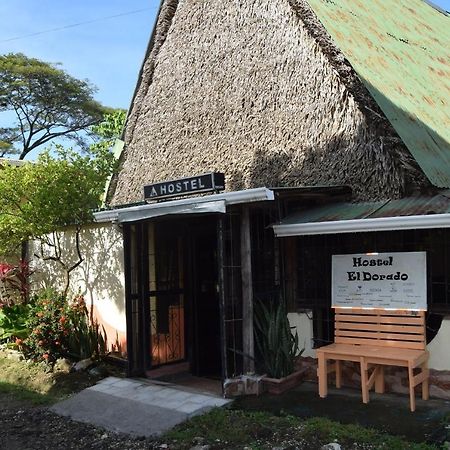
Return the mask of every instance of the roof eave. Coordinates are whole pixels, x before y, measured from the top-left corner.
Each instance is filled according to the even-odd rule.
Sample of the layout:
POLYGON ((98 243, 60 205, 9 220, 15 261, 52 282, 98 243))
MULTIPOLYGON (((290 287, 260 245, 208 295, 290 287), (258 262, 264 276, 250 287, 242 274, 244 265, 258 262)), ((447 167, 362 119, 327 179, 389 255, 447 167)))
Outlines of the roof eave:
POLYGON ((287 237, 312 235, 335 234, 365 232, 374 232, 404 230, 419 229, 450 228, 450 213, 444 214, 419 215, 411 216, 404 216, 368 219, 357 219, 336 221, 318 222, 278 225, 273 225, 274 232, 276 237, 287 237))

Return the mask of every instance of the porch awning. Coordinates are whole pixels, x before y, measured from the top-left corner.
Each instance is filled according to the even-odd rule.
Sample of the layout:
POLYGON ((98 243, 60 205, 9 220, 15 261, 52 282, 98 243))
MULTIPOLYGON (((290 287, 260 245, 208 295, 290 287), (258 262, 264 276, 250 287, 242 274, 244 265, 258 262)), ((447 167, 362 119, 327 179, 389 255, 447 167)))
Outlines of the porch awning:
POLYGON ((274 232, 277 237, 282 237, 306 235, 331 234, 362 232, 389 231, 407 229, 444 228, 450 228, 450 190, 445 190, 434 196, 426 197, 413 197, 396 200, 391 200, 376 202, 354 203, 334 203, 294 213, 283 219, 280 223, 273 225, 274 232))
POLYGON ((170 215, 186 214, 225 213, 227 205, 274 200, 274 194, 272 190, 265 188, 255 188, 246 190, 222 193, 199 197, 190 197, 177 200, 166 201, 158 203, 151 203, 134 206, 119 208, 96 212, 94 215, 96 222, 117 222, 119 223, 136 221, 170 215))

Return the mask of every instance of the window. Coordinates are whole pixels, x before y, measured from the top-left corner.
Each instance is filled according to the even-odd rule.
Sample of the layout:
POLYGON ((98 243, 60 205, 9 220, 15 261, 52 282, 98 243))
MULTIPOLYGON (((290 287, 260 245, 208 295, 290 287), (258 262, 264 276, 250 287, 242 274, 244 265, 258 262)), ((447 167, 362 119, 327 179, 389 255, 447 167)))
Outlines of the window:
POLYGON ((427 337, 429 342, 433 338, 440 326, 442 315, 450 314, 450 229, 430 229, 372 233, 358 233, 334 235, 305 236, 292 239, 285 239, 285 246, 295 247, 295 264, 289 261, 289 252, 285 251, 285 266, 286 270, 284 279, 286 292, 293 292, 295 296, 295 305, 297 309, 309 309, 313 311, 314 338, 316 346, 321 346, 333 341, 334 331, 333 327, 334 321, 333 313, 331 309, 331 255, 337 254, 381 252, 427 251, 428 289, 428 304, 427 337), (293 288, 293 279, 296 283, 293 288))

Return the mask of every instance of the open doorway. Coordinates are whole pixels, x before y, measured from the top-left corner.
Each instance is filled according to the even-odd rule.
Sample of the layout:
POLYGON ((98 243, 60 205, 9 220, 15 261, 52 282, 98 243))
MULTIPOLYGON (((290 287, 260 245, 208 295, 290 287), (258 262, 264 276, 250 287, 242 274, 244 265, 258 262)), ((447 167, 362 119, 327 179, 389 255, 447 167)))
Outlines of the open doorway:
POLYGON ((215 221, 205 220, 189 227, 190 247, 191 259, 190 257, 191 288, 190 293, 192 309, 191 323, 192 327, 192 348, 191 371, 196 376, 220 378, 221 376, 220 316, 217 259, 217 237, 215 221))
POLYGON ((127 299, 127 325, 129 334, 128 346, 131 375, 175 374, 183 372, 199 377, 222 378, 220 325, 221 317, 218 287, 217 222, 216 216, 202 216, 193 218, 175 217, 164 220, 143 222, 130 226, 127 239, 127 278, 128 282, 127 299))

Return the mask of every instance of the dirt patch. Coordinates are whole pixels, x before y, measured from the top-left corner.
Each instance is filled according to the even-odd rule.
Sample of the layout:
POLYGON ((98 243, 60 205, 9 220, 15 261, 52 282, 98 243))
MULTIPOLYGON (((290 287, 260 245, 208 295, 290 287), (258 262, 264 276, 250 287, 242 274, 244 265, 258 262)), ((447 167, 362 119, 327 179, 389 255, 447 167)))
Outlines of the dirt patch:
POLYGON ((150 441, 133 439, 126 435, 112 433, 89 425, 78 423, 56 415, 52 413, 42 406, 34 407, 28 401, 14 399, 14 394, 0 393, 0 447, 9 450, 19 450, 34 449, 38 450, 79 449, 146 449, 153 448, 150 441))
POLYGON ((8 358, 5 352, 0 351, 0 448, 9 450, 86 449, 149 449, 153 448, 149 441, 134 439, 127 435, 112 433, 90 425, 75 422, 48 411, 46 406, 94 384, 104 376, 110 375, 119 376, 124 376, 123 370, 104 363, 96 365, 100 373, 93 375, 86 371, 74 373, 51 371, 44 364, 35 364, 22 360, 8 358))

